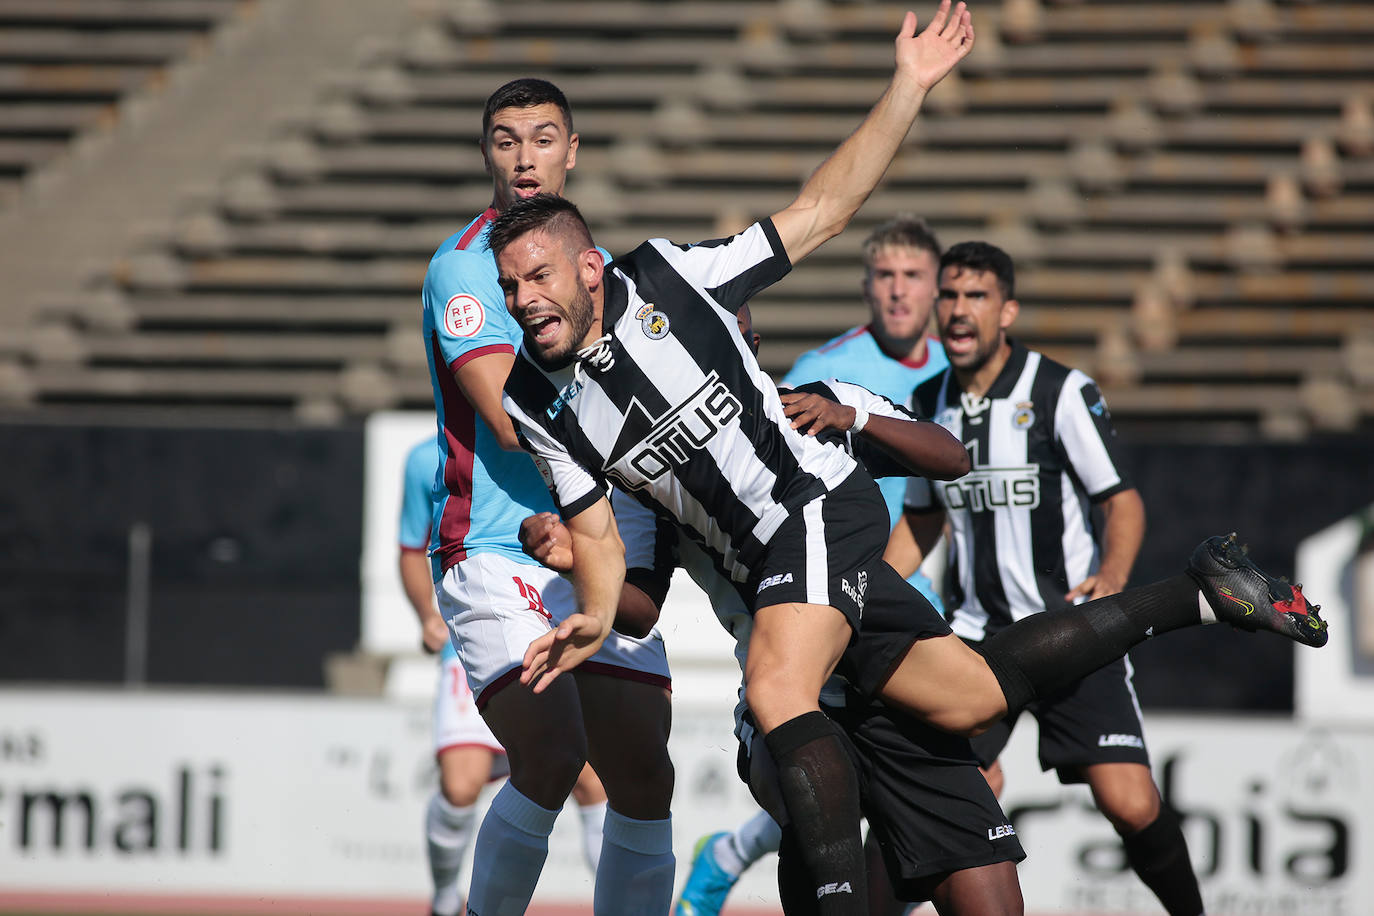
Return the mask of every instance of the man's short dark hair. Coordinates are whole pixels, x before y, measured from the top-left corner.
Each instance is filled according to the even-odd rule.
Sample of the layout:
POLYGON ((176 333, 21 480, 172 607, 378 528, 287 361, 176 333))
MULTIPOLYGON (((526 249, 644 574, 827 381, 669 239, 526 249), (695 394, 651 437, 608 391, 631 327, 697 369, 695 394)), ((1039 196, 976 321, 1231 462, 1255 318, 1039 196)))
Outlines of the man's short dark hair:
POLYGON ((573 132, 573 120, 570 106, 563 92, 551 82, 536 78, 519 78, 502 85, 489 96, 484 109, 482 125, 483 137, 487 136, 494 116, 498 111, 509 108, 529 108, 544 104, 553 104, 561 111, 569 137, 573 132))
POLYGON ((862 254, 866 266, 871 267, 874 259, 882 250, 894 247, 928 251, 937 263, 941 256, 941 248, 934 232, 924 219, 912 214, 901 214, 877 226, 865 239, 862 246, 862 254))
POLYGON ((948 266, 980 272, 990 272, 995 276, 1004 299, 1009 300, 1015 298, 1015 285, 1013 261, 1009 255, 1000 248, 982 241, 960 242, 953 246, 941 257, 939 266, 941 275, 948 266))
POLYGON ((570 201, 558 195, 542 193, 526 199, 518 200, 501 212, 493 222, 488 237, 488 244, 494 256, 499 257, 502 251, 519 238, 532 231, 542 230, 564 238, 570 255, 593 246, 590 231, 578 208, 570 201))

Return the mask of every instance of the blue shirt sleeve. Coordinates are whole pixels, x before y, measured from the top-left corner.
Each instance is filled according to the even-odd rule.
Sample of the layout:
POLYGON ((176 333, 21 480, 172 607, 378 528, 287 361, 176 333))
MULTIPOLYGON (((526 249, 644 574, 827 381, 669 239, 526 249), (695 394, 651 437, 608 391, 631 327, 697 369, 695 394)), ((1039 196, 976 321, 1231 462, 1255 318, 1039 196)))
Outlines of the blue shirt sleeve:
POLYGON ((424 550, 428 547, 432 522, 433 504, 433 488, 439 464, 438 443, 433 439, 427 439, 414 446, 407 455, 404 472, 399 531, 399 544, 403 549, 424 550))
POLYGON ((794 387, 810 382, 818 381, 833 377, 843 377, 828 368, 828 359, 818 350, 812 350, 800 355, 791 368, 783 377, 783 385, 794 387))
POLYGON ((519 327, 506 311, 504 295, 499 285, 496 265, 490 253, 454 250, 431 261, 423 286, 423 302, 427 318, 426 324, 434 329, 444 367, 453 368, 455 363, 488 352, 513 352, 520 345, 519 327))

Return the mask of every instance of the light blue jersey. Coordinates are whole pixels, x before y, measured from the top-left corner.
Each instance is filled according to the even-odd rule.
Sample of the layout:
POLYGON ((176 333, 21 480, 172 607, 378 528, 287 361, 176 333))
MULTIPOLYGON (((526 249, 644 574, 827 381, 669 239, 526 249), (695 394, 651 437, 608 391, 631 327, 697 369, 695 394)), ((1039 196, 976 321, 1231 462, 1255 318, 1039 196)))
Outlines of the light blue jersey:
MULTIPOLYGON (((409 452, 405 461, 398 535, 399 547, 404 552, 427 552, 430 546, 434 506, 433 493, 439 456, 437 441, 432 437, 417 443, 409 452)), ((445 640, 441 653, 441 662, 457 655, 451 640, 445 640)))
POLYGON ((522 330, 507 313, 495 263, 485 241, 494 212, 490 209, 442 244, 430 263, 423 285, 423 331, 439 429, 438 473, 433 476, 434 513, 431 553, 436 582, 445 570, 471 554, 492 550, 525 565, 538 565, 519 548, 519 525, 526 516, 553 509, 549 493, 530 456, 504 450, 459 388, 452 373, 472 358, 494 353, 514 354, 520 345, 522 330))
MULTIPOLYGON (((944 371, 949 366, 944 349, 936 338, 927 336, 925 360, 918 362, 894 359, 882 351, 872 333, 869 325, 855 328, 800 356, 783 379, 783 384, 792 386, 833 378, 858 384, 901 405, 909 405, 913 390, 920 383, 944 371)), ((901 515, 906 482, 902 477, 891 477, 877 480, 889 510, 891 527, 901 515)), ((943 606, 929 579, 917 571, 908 579, 943 613, 943 606)))

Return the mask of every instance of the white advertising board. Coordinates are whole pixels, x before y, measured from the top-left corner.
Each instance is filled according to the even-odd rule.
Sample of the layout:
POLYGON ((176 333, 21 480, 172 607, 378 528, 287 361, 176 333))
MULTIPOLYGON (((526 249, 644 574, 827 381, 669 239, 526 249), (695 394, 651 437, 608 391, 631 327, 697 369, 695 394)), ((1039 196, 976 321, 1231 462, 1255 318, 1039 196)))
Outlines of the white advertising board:
MULTIPOLYGON (((290 695, 83 692, 0 689, 0 911, 51 900, 160 901, 180 912, 414 913, 422 910, 428 889, 420 822, 433 783, 426 704, 290 695)), ((1211 915, 1361 916, 1374 902, 1374 852, 1369 826, 1374 813, 1374 730, 1304 726, 1288 720, 1154 717, 1146 724, 1159 782, 1181 813, 1211 915)), ((1146 914, 1159 906, 1122 863, 1119 845, 1081 787, 1062 787, 1035 763, 1033 723, 1020 727, 1004 758, 1009 780, 1004 802, 1030 855, 1019 871, 1029 914, 1146 914)), ((681 884, 696 837, 740 823, 755 812, 747 790, 735 777, 730 717, 735 681, 733 671, 689 667, 676 674, 672 750, 678 774, 673 819, 681 884)), ((577 817, 571 810, 559 819, 532 913, 576 912, 591 903, 591 877, 583 863, 577 817)), ((777 912, 772 858, 748 872, 730 899, 735 913, 777 912)))
POLYGON ((1367 508, 1309 537, 1298 546, 1296 580, 1302 582, 1306 593, 1321 604, 1321 614, 1329 623, 1330 642, 1319 652, 1298 652, 1295 661, 1295 705, 1299 714, 1308 720, 1367 724, 1374 728, 1374 534, 1374 507, 1367 508))
POLYGON ((375 412, 368 417, 365 427, 363 529, 360 577, 361 591, 361 647, 365 650, 380 653, 416 652, 420 647, 420 629, 414 612, 406 600, 401 584, 397 565, 400 509, 405 459, 411 448, 426 438, 433 440, 438 434, 433 412, 375 412))
MULTIPOLYGON (((1359 916, 1374 912, 1374 855, 1369 824, 1374 810, 1374 731, 1312 727, 1284 719, 1147 716, 1147 741, 1161 791, 1180 812, 1209 915, 1359 916)), ((1125 865, 1119 841, 1082 786, 1061 786, 1052 774, 1041 774, 1036 758, 1034 722, 1020 724, 1003 760, 1008 777, 1003 803, 1029 855, 1019 870, 1028 914, 1143 914, 1161 912, 1158 902, 1125 865)))
MULTIPOLYGON (((423 807, 434 785, 428 704, 320 696, 140 692, 136 693, 0 689, 0 910, 70 901, 73 908, 96 909, 119 901, 144 908, 180 907, 179 912, 421 913, 429 890, 422 829, 423 807)), ((753 813, 747 789, 735 777, 730 713, 737 677, 725 671, 685 676, 680 683, 689 695, 676 704, 672 752, 678 768, 677 849, 684 871, 697 835, 732 825, 753 813)), ((593 882, 584 862, 577 815, 571 810, 559 819, 535 903, 589 908, 593 882)), ((759 868, 740 885, 740 901, 773 894, 769 868, 759 868)))
POLYGON ((426 880, 419 817, 431 784, 429 708, 349 699, 202 694, 26 691, 0 690, 0 893, 48 892, 78 894, 279 896, 309 898, 416 899, 426 880))

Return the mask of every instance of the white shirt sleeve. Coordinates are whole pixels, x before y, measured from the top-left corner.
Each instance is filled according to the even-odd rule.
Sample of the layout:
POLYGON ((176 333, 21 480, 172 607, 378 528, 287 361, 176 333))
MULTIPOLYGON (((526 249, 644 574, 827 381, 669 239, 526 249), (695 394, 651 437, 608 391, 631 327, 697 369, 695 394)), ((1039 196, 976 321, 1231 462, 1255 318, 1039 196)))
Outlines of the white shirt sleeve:
POLYGON ((526 415, 508 394, 503 394, 503 405, 513 422, 522 442, 530 452, 560 514, 565 520, 578 514, 606 495, 602 482, 573 458, 566 448, 526 415))

